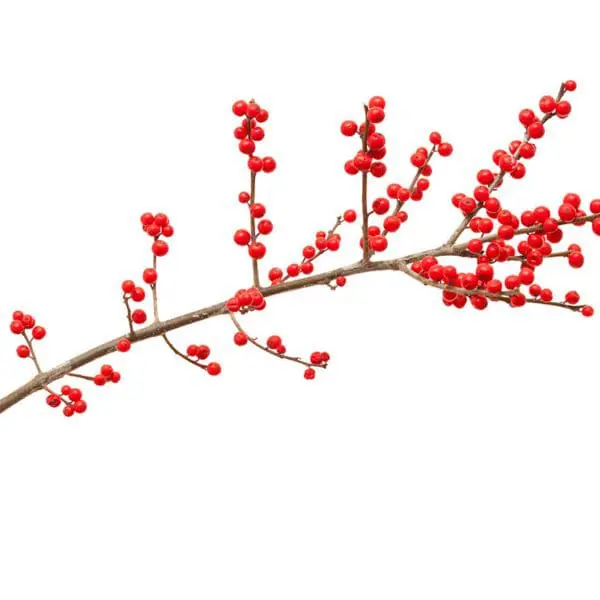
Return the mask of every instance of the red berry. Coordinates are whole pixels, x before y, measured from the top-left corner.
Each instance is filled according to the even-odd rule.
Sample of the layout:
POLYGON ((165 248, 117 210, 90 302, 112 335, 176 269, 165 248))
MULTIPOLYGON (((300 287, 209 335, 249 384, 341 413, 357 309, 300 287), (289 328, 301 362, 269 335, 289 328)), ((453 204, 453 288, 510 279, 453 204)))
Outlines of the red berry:
POLYGON ((169 250, 168 244, 162 240, 156 240, 152 245, 152 251, 155 256, 161 257, 167 254, 169 250))
POLYGON ((429 140, 433 145, 439 145, 442 141, 442 137, 440 133, 434 131, 430 133, 429 140))
POLYGON ((299 275, 300 271, 300 268, 298 264, 293 263, 293 264, 288 265, 287 269, 286 270, 287 274, 291 277, 295 277, 299 275))
POLYGON ((345 286, 346 282, 346 277, 342 276, 338 276, 336 279, 336 282, 337 286, 341 287, 345 286))
POLYGON ((258 126, 251 128, 250 135, 251 139, 255 141, 260 141, 264 138, 265 134, 264 129, 258 126))
POLYGON ((522 109, 519 114, 519 121, 526 127, 527 127, 536 121, 536 116, 534 112, 530 109, 522 109))
POLYGON ((260 106, 256 103, 252 101, 250 101, 247 105, 245 113, 247 117, 251 119, 257 117, 260 112, 260 106))
POLYGON ((256 173, 256 172, 260 172, 263 168, 263 162, 261 158, 254 156, 253 156, 248 159, 248 168, 252 171, 256 173))
POLYGON ((197 348, 196 356, 201 360, 205 360, 210 354, 210 348, 206 345, 198 345, 197 348))
POLYGON ((116 349, 121 352, 126 352, 130 350, 131 346, 131 342, 126 338, 123 338, 118 341, 116 345, 116 349))
POLYGON ((581 311, 582 315, 586 317, 590 317, 593 316, 594 312, 594 310, 591 306, 587 306, 587 305, 583 307, 581 311))
POLYGON ((596 217, 592 222, 592 228, 593 232, 597 235, 600 235, 600 217, 596 217))
POLYGON ((367 119, 370 123, 379 123, 383 121, 385 117, 385 112, 381 107, 375 106, 368 110, 366 115, 367 119))
POLYGON ((527 129, 527 133, 531 138, 536 139, 542 138, 545 132, 544 125, 540 121, 536 121, 529 125, 527 129))
POLYGON ((24 345, 19 345, 16 351, 18 356, 22 358, 26 358, 30 356, 30 350, 28 346, 24 345))
POLYGON ((143 273, 143 278, 144 282, 150 285, 156 283, 158 276, 157 271, 153 268, 146 268, 143 273))
POLYGON ((20 334, 25 330, 25 326, 21 320, 16 320, 11 322, 10 327, 11 332, 15 334, 20 334))
POLYGON ((277 335, 271 335, 267 340, 267 346, 269 349, 276 350, 282 343, 281 337, 277 335))
POLYGON ((283 277, 283 273, 281 269, 277 268, 271 268, 268 274, 268 277, 270 281, 275 281, 280 279, 283 277))
POLYGON ((377 235, 372 237, 370 241, 370 246, 373 251, 377 252, 381 252, 386 249, 388 245, 387 238, 381 235, 377 235))
POLYGON ((570 91, 571 92, 576 90, 577 85, 575 81, 571 80, 567 80, 563 84, 566 91, 570 91))
POLYGON ((139 302, 143 301, 145 297, 145 293, 144 289, 140 287, 136 287, 133 291, 131 295, 132 300, 135 302, 139 302))
POLYGON ((253 218, 261 218, 265 216, 266 212, 266 208, 263 204, 259 203, 254 203, 250 208, 250 213, 253 218))
POLYGON ((84 413, 87 409, 87 403, 83 400, 79 400, 74 402, 73 407, 76 413, 84 413))
POLYGON ((48 405, 54 408, 58 407, 61 404, 61 400, 59 396, 55 394, 51 394, 47 397, 46 401, 48 405))
POLYGON ((257 227, 259 232, 263 235, 267 235, 271 233, 273 230, 273 225, 271 221, 267 219, 264 219, 259 222, 257 227))
POLYGON ((75 411, 72 405, 68 405, 63 408, 63 413, 65 417, 72 417, 75 412, 75 411))
POLYGON ((251 234, 247 230, 243 229, 238 229, 234 234, 234 242, 241 246, 245 246, 249 243, 251 238, 251 234))
POLYGON ((569 265, 574 268, 579 268, 583 266, 584 262, 584 256, 578 251, 574 251, 569 253, 568 259, 569 265))
POLYGON ((276 168, 276 163, 275 159, 269 156, 267 156, 262 159, 262 168, 265 173, 269 173, 274 171, 276 168))
POLYGON ((393 232, 397 231, 400 228, 401 222, 400 218, 393 215, 389 215, 384 221, 383 226, 386 231, 393 232))
POLYGON ((350 160, 345 163, 344 168, 346 172, 347 173, 351 175, 356 175, 359 171, 357 167, 356 167, 353 160, 350 160))
POLYGON ((358 130, 358 126, 355 122, 350 120, 347 120, 342 123, 341 127, 341 131, 343 135, 349 137, 355 135, 358 130))
POLYGON ((256 259, 261 259, 265 256, 266 252, 266 247, 260 242, 256 242, 248 245, 248 253, 251 258, 256 259))
POLYGON ((564 100, 559 102, 556 106, 556 112, 559 117, 562 118, 566 117, 571 111, 571 105, 568 101, 564 100))
POLYGON ((81 400, 82 396, 82 391, 78 388, 72 388, 68 395, 69 399, 74 402, 81 400))
POLYGON ((233 105, 232 109, 234 114, 241 117, 245 115, 246 113, 247 108, 247 104, 244 100, 240 100, 236 102, 233 105))
POLYGON ((312 367, 308 367, 304 372, 304 378, 308 380, 312 380, 315 378, 316 372, 312 367))
POLYGON ((135 288, 135 283, 131 280, 126 280, 124 281, 123 281, 121 286, 122 290, 125 294, 131 294, 135 288))
POLYGON ((32 337, 36 340, 40 340, 44 338, 46 334, 46 332, 45 328, 40 326, 37 326, 33 328, 32 333, 32 337))
POLYGON ((453 146, 449 143, 440 143, 438 147, 438 151, 440 155, 441 156, 446 157, 451 155, 453 151, 453 146))
POLYGON ((101 374, 96 374, 93 379, 94 382, 97 386, 101 386, 105 385, 106 381, 106 377, 105 376, 101 374))
POLYGON ((107 365, 102 365, 101 370, 100 368, 100 373, 106 377, 111 377, 114 372, 114 371, 111 365, 105 364, 107 365))
POLYGON ((137 310, 134 310, 131 316, 132 321, 137 324, 141 324, 145 322, 147 318, 147 316, 144 310, 140 309, 135 309, 137 310))
POLYGON ((377 107, 378 108, 384 109, 386 105, 386 103, 383 97, 379 96, 374 96, 369 100, 368 107, 371 108, 377 107))
POLYGON ((245 138, 239 142, 239 149, 242 153, 251 155, 252 154, 253 154, 256 148, 255 144, 251 139, 245 138))
POLYGON ((390 205, 390 201, 386 198, 378 198, 373 201, 372 207, 375 214, 382 215, 389 211, 390 205))
POLYGON ((556 101, 552 96, 546 95, 541 98, 539 104, 540 110, 544 113, 551 113, 556 107, 556 101))
POLYGON ((239 346, 243 346, 247 344, 248 340, 248 337, 245 333, 241 332, 236 332, 234 336, 234 343, 239 346))
POLYGON ((565 301, 566 303, 574 305, 578 303, 580 299, 580 295, 575 291, 570 291, 565 294, 565 301))

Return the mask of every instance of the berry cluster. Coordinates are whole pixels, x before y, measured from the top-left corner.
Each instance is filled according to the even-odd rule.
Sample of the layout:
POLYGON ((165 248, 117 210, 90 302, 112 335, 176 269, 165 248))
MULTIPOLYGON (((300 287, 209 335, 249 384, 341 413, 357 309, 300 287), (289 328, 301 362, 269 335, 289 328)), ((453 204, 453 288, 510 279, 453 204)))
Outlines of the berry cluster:
POLYGON ((550 118, 565 119, 571 112, 571 105, 564 95, 577 89, 574 81, 565 81, 556 96, 543 95, 536 109, 522 109, 517 117, 524 130, 523 137, 492 153, 492 165, 479 169, 472 192, 454 194, 451 202, 462 214, 462 221, 442 245, 392 260, 372 260, 373 255, 388 249, 388 235, 397 232, 407 220, 406 201, 421 201, 430 187, 433 155, 450 156, 454 149, 436 130, 429 135, 430 148, 418 147, 409 159, 416 172, 410 184, 388 183, 386 193, 369 198, 368 178, 385 176, 386 138, 377 128, 385 118, 386 100, 375 95, 364 108, 364 122, 344 121, 340 130, 347 137, 358 135, 362 146, 344 168, 351 175, 362 173, 360 212, 351 208, 344 211, 328 231, 319 231, 302 250, 300 260, 269 270, 270 289, 260 286, 258 263, 267 253, 261 238, 273 232, 273 223, 266 218, 266 207, 256 199, 256 181, 258 172, 270 173, 277 167, 273 158, 256 156, 256 144, 264 139, 263 125, 269 113, 253 101, 237 101, 232 112, 242 120, 234 132, 241 152, 248 157, 249 190, 239 193, 239 202, 249 208, 249 228, 235 231, 234 243, 246 247, 252 262, 253 286, 242 288, 226 301, 163 322, 159 317, 157 287, 157 259, 170 251, 165 238, 173 236, 173 228, 165 213, 144 213, 140 218, 143 229, 152 239, 152 265, 143 271, 142 280, 150 289, 154 323, 140 332, 133 328, 148 321, 144 309, 131 310, 130 303, 141 303, 149 292, 129 279, 122 282, 123 300, 126 306, 129 334, 89 351, 47 372, 42 371, 33 345, 47 333, 31 316, 15 310, 9 329, 25 341, 16 349, 19 357, 32 359, 38 375, 19 390, 0 400, 0 411, 41 387, 48 392, 47 403, 54 408, 62 405, 66 417, 88 409, 81 390, 64 384, 57 395, 47 385, 66 376, 87 380, 99 386, 120 381, 120 374, 109 365, 103 365, 96 375, 84 375, 70 370, 72 364, 86 364, 110 351, 128 352, 133 343, 158 335, 177 356, 215 376, 222 372, 219 362, 206 362, 211 352, 207 345, 190 344, 185 351, 178 350, 168 337, 169 330, 226 313, 236 328, 232 341, 238 346, 254 345, 272 356, 303 365, 305 379, 314 379, 317 368, 327 368, 330 358, 328 352, 314 351, 307 360, 289 355, 280 335, 272 334, 263 343, 245 331, 238 320, 241 314, 266 309, 266 296, 322 284, 334 290, 346 284, 346 277, 374 271, 399 271, 428 286, 440 289, 443 304, 461 309, 469 304, 479 311, 499 301, 515 308, 530 304, 553 305, 592 317, 594 308, 580 303, 580 293, 572 289, 563 294, 544 281, 541 267, 552 259, 564 259, 570 267, 580 269, 585 262, 581 245, 571 242, 560 248, 566 229, 591 224, 592 231, 600 236, 600 199, 591 200, 588 210, 578 193, 567 193, 553 210, 543 204, 517 214, 499 200, 497 193, 508 177, 517 180, 527 175, 526 162, 536 157, 536 142, 544 136, 550 118), (361 226, 361 260, 317 274, 314 261, 327 252, 337 252, 341 245, 340 227, 358 221, 361 226), (461 244, 458 239, 466 233, 471 237, 461 244), (381 217, 381 224, 370 222, 371 217, 381 217))
POLYGON ((106 365, 102 365, 99 373, 92 377, 94 384, 98 386, 102 386, 108 383, 118 383, 121 378, 120 372, 114 370, 112 366, 108 364, 104 364, 106 365))
POLYGON ((169 247, 166 241, 159 239, 161 236, 169 238, 173 235, 174 231, 167 215, 163 213, 158 213, 154 215, 148 212, 141 215, 140 219, 142 224, 143 229, 148 235, 154 239, 151 249, 154 256, 159 257, 165 256, 169 252, 169 247))
POLYGON ((46 335, 46 331, 44 327, 37 325, 34 317, 30 315, 23 313, 23 311, 18 310, 13 312, 12 319, 10 326, 10 331, 16 335, 22 335, 27 343, 19 345, 16 350, 17 354, 20 358, 33 358, 33 348, 32 344, 33 340, 42 340, 46 335), (29 337, 27 332, 31 332, 29 337))
POLYGON ((257 288, 239 289, 234 296, 227 300, 226 304, 226 308, 229 313, 242 312, 253 310, 263 311, 266 307, 266 301, 261 291, 257 288))
POLYGON ((377 131, 377 125, 385 119, 385 100, 380 96, 374 96, 369 101, 368 106, 365 106, 365 121, 359 126, 355 121, 347 120, 341 124, 341 131, 344 136, 351 137, 358 134, 362 141, 361 148, 352 159, 346 161, 344 168, 347 174, 355 175, 360 172, 369 173, 375 177, 383 177, 387 170, 386 165, 382 161, 386 154, 386 140, 384 135, 377 131))
POLYGON ((87 409, 87 404, 83 398, 82 390, 68 385, 63 385, 61 388, 60 393, 55 393, 51 392, 46 398, 46 402, 50 407, 55 408, 59 407, 62 404, 64 404, 63 413, 65 417, 71 417, 76 413, 84 413, 87 409))
POLYGON ((121 286, 123 293, 123 299, 127 307, 130 322, 140 325, 146 322, 147 318, 146 312, 142 309, 136 309, 131 312, 129 305, 129 301, 138 302, 142 302, 146 296, 144 289, 138 286, 131 280, 124 280, 121 286))
POLYGON ((269 336, 264 344, 260 342, 255 338, 249 336, 232 312, 230 312, 230 317, 237 330, 233 338, 234 344, 238 346, 244 346, 249 343, 273 356, 300 364, 305 367, 304 374, 305 379, 311 380, 315 378, 316 373, 315 368, 327 368, 331 356, 326 352, 313 352, 310 357, 310 361, 305 361, 298 357, 294 357, 287 354, 287 350, 280 335, 274 334, 269 336))
POLYGON ((305 246, 302 251, 302 258, 300 262, 296 263, 291 263, 286 267, 285 274, 280 267, 272 267, 267 275, 272 285, 277 285, 282 283, 290 278, 294 278, 300 275, 309 275, 313 273, 314 269, 314 261, 327 252, 336 252, 340 247, 342 238, 337 231, 342 223, 351 223, 355 221, 357 217, 355 210, 350 209, 345 211, 342 217, 338 217, 335 224, 328 232, 322 231, 316 232, 313 244, 305 246))
MULTIPOLYGON (((549 258, 566 257, 570 266, 577 269, 584 265, 584 257, 578 244, 570 244, 566 251, 555 251, 553 246, 563 239, 563 226, 569 224, 580 226, 591 220, 594 233, 600 234, 600 217, 593 217, 600 212, 600 200, 593 200, 590 204, 591 219, 583 209, 580 196, 575 193, 566 193, 554 217, 550 208, 542 205, 523 212, 520 217, 502 206, 501 201, 490 194, 500 187, 506 173, 518 180, 525 175, 526 169, 520 159, 532 159, 536 152, 536 146, 529 140, 541 138, 544 134, 544 124, 553 117, 565 118, 571 111, 570 103, 562 99, 565 92, 575 90, 576 82, 568 81, 561 86, 558 97, 543 96, 538 104, 543 115, 538 117, 532 109, 523 109, 519 114, 519 120, 525 128, 524 140, 511 142, 507 151, 501 149, 494 151, 492 159, 499 172, 483 169, 477 173, 477 184, 471 196, 456 193, 451 202, 464 213, 466 219, 449 241, 452 245, 465 228, 481 236, 470 240, 465 245, 463 255, 475 257, 477 263, 474 271, 459 273, 454 265, 441 266, 433 255, 412 263, 412 271, 421 278, 442 284, 444 304, 461 308, 467 304, 467 296, 476 309, 482 310, 487 307, 490 299, 503 301, 514 307, 524 306, 527 302, 575 305, 579 302, 579 294, 575 291, 566 292, 563 302, 555 302, 553 289, 541 286, 537 281, 539 267, 549 258), (494 265, 498 263, 512 264, 517 263, 518 271, 499 278, 494 265), (487 213, 485 217, 475 216, 482 208, 487 213), (524 236, 515 243, 509 243, 514 237, 524 236)), ((592 316, 594 310, 588 306, 576 306, 584 316, 592 316)))
POLYGON ((262 171, 268 174, 276 169, 276 162, 272 157, 268 156, 261 158, 255 155, 256 143, 264 139, 265 133, 263 128, 259 124, 267 121, 269 117, 268 111, 261 107, 253 100, 247 102, 243 100, 238 100, 233 105, 232 110, 235 115, 242 118, 240 125, 234 129, 234 136, 239 142, 238 147, 241 153, 249 156, 248 161, 248 168, 255 173, 262 171))
POLYGON ((215 376, 220 374, 222 370, 221 365, 217 362, 211 362, 205 365, 199 362, 207 359, 211 352, 209 346, 205 345, 196 345, 192 344, 187 347, 186 353, 189 358, 205 370, 210 375, 215 376))
POLYGON ((273 230, 273 224, 269 219, 265 219, 266 207, 256 201, 256 174, 260 172, 269 173, 275 170, 276 166, 275 160, 269 156, 261 158, 255 155, 256 143, 264 139, 265 134, 264 129, 258 124, 266 122, 270 114, 253 100, 247 101, 239 100, 233 104, 232 110, 235 115, 242 118, 240 125, 234 129, 234 137, 239 140, 239 151, 249 156, 247 165, 251 175, 250 180, 250 192, 243 191, 238 194, 239 202, 248 206, 250 229, 238 229, 233 236, 234 242, 238 245, 246 247, 249 255, 253 262, 253 279, 255 287, 260 287, 258 265, 257 261, 265 257, 267 247, 257 238, 271 234, 273 230))

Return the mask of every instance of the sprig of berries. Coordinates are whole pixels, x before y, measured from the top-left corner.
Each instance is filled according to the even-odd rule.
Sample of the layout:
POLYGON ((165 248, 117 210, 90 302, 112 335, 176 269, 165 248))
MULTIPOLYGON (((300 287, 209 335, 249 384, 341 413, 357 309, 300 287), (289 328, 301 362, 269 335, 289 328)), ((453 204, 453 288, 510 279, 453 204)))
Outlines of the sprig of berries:
POLYGON ((287 350, 280 335, 273 334, 268 337, 263 345, 256 337, 252 337, 244 330, 239 321, 231 311, 229 315, 237 331, 234 335, 233 340, 234 344, 241 347, 249 343, 270 355, 302 365, 306 367, 304 371, 304 378, 308 380, 314 379, 316 374, 315 368, 327 368, 330 357, 329 353, 317 351, 311 353, 309 361, 293 356, 287 354, 287 350))
POLYGON ((264 243, 258 240, 260 236, 268 236, 273 230, 273 223, 268 219, 264 218, 266 213, 266 207, 262 204, 256 202, 256 176, 258 172, 269 173, 276 169, 276 162, 272 157, 268 156, 261 158, 255 154, 256 144, 264 139, 265 133, 263 128, 259 125, 267 121, 270 114, 253 100, 247 101, 239 100, 233 104, 232 110, 235 115, 242 118, 239 126, 234 129, 234 136, 239 142, 238 147, 241 153, 249 156, 247 165, 250 172, 250 192, 243 191, 238 195, 239 202, 248 206, 250 229, 238 229, 234 234, 233 239, 236 244, 247 248, 248 254, 252 260, 254 287, 260 287, 260 281, 258 263, 266 254, 267 249, 264 243))
POLYGON ((346 285, 347 277, 374 271, 401 271, 420 283, 440 290, 443 304, 461 309, 469 305, 483 311, 495 302, 518 308, 532 303, 560 307, 591 317, 595 310, 582 302, 578 290, 557 291, 540 276, 542 265, 552 259, 565 260, 569 267, 580 269, 586 260, 581 245, 571 242, 560 248, 567 226, 582 227, 589 222, 594 233, 600 236, 600 199, 591 200, 588 211, 578 193, 566 193, 554 209, 541 204, 518 215, 500 202, 496 195, 507 174, 518 180, 526 175, 525 161, 532 159, 537 150, 535 141, 545 136, 547 122, 554 117, 564 119, 571 114, 571 105, 564 95, 577 89, 574 81, 564 81, 557 96, 544 95, 535 109, 523 109, 518 115, 525 132, 521 138, 492 153, 493 167, 479 169, 472 194, 455 194, 451 200, 463 215, 462 221, 443 245, 391 260, 372 260, 373 254, 388 249, 388 234, 395 233, 408 218, 404 203, 421 200, 430 187, 431 159, 436 153, 443 157, 452 154, 453 148, 437 131, 429 135, 430 149, 419 147, 409 159, 416 172, 409 186, 388 183, 387 195, 368 200, 368 176, 379 177, 385 174, 386 137, 376 128, 385 119, 385 99, 375 95, 365 107, 364 123, 345 121, 340 129, 345 136, 358 135, 362 146, 344 168, 349 174, 362 174, 361 203, 361 259, 345 266, 318 273, 314 261, 327 252, 336 252, 341 245, 340 225, 358 221, 357 212, 351 208, 338 217, 330 231, 318 231, 312 244, 303 247, 301 260, 282 269, 274 266, 269 272, 270 287, 260 287, 258 263, 267 252, 259 237, 269 235, 274 227, 266 217, 266 206, 256 201, 256 174, 275 170, 275 160, 255 155, 256 143, 265 138, 262 126, 269 114, 254 102, 236 101, 232 111, 243 120, 234 133, 241 152, 248 156, 250 191, 239 194, 239 201, 249 207, 250 228, 236 231, 233 241, 249 250, 253 269, 253 287, 240 289, 226 301, 164 321, 159 320, 157 284, 157 259, 169 253, 168 239, 175 233, 165 213, 141 215, 142 228, 152 239, 152 266, 143 270, 141 286, 128 279, 121 285, 129 328, 129 334, 100 345, 48 371, 42 370, 33 345, 47 335, 31 315, 15 311, 9 328, 24 339, 16 350, 19 357, 31 359, 38 374, 28 383, 0 400, 0 412, 33 392, 45 389, 49 406, 62 407, 66 416, 87 411, 82 390, 64 384, 57 394, 48 385, 66 376, 87 380, 98 386, 119 382, 120 374, 109 365, 103 365, 95 375, 85 375, 72 371, 113 351, 128 352, 133 343, 159 335, 176 355, 215 376, 221 372, 220 363, 208 362, 210 347, 191 343, 184 352, 177 349, 166 334, 170 331, 215 316, 228 314, 236 328, 233 340, 237 346, 251 344, 272 355, 304 366, 304 378, 313 380, 317 368, 326 368, 330 359, 328 352, 316 351, 307 359, 289 355, 280 335, 272 334, 263 342, 248 335, 239 322, 239 315, 266 309, 268 296, 324 284, 333 290, 346 285), (138 330, 133 326, 147 323, 147 311, 130 305, 147 299, 143 284, 151 289, 153 322, 138 330), (373 216, 382 217, 381 226, 368 221, 373 216), (457 241, 467 230, 472 236, 465 242, 457 241))

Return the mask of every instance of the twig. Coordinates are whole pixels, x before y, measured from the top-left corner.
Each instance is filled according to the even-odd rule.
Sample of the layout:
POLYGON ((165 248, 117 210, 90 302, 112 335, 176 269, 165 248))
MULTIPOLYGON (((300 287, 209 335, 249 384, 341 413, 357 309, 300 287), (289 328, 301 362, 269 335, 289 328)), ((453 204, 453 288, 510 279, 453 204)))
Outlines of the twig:
MULTIPOLYGON (((448 240, 447 245, 453 246, 457 240, 469 225, 471 221, 483 207, 483 203, 479 203, 475 210, 471 213, 465 216, 460 224, 452 234, 448 240)), ((501 185, 506 173, 501 170, 490 185, 487 185, 491 194, 501 185)), ((522 143, 514 154, 514 158, 517 162, 521 156, 521 147, 531 139, 526 129, 522 143)), ((560 85, 559 91, 555 99, 557 103, 561 100, 565 93, 564 83, 560 85)), ((556 114, 555 111, 544 115, 541 120, 541 123, 544 124, 556 114)))
MULTIPOLYGON (((363 261, 368 262, 370 258, 368 228, 368 221, 369 217, 368 210, 367 198, 368 186, 368 171, 363 170, 362 172, 361 208, 362 214, 362 227, 363 249, 363 261)), ((364 130, 362 136, 362 150, 366 153, 368 149, 367 142, 369 131, 368 106, 364 105, 365 118, 364 125, 364 130)))
POLYGON ((318 368, 326 368, 328 364, 315 364, 305 361, 298 357, 293 357, 284 353, 280 354, 276 351, 271 349, 264 345, 258 342, 256 338, 250 336, 243 328, 233 313, 229 313, 230 318, 239 332, 245 335, 250 343, 256 347, 275 357, 297 363, 307 367, 318 368))

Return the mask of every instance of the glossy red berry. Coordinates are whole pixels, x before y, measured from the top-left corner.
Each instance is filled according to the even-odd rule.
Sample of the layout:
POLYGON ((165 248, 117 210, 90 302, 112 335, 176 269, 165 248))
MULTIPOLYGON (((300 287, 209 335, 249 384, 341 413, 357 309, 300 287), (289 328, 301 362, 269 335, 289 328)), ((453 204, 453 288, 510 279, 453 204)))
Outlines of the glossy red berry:
POLYGON ((143 279, 145 283, 150 285, 156 283, 158 276, 158 275, 157 271, 153 268, 146 268, 143 273, 143 279))
POLYGON ((32 335, 33 339, 38 340, 40 340, 44 338, 46 334, 46 332, 45 328, 40 326, 37 326, 32 329, 32 335))
POLYGON ((375 106, 368 109, 366 117, 370 123, 379 123, 383 121, 385 117, 385 112, 381 107, 375 106))
POLYGON ((16 320, 11 322, 10 327, 11 332, 15 334, 20 334, 25 330, 25 326, 21 320, 16 320))
POLYGON ((49 394, 46 400, 47 404, 51 407, 56 408, 61 405, 61 399, 58 395, 54 394, 49 394))
POLYGON ((250 257, 257 260, 261 259, 265 256, 266 252, 266 247, 260 242, 256 242, 248 245, 248 253, 250 257))
POLYGON ((267 346, 269 349, 276 350, 282 344, 282 340, 280 336, 276 335, 271 335, 267 340, 267 346))
POLYGON ((539 104, 540 110, 544 113, 551 113, 556 107, 556 101, 552 96, 546 95, 541 98, 539 104))
POLYGON ((165 241, 161 240, 156 240, 152 245, 152 251, 155 256, 160 257, 164 256, 168 253, 169 249, 168 245, 165 241))
POLYGON ((453 151, 453 146, 449 143, 442 142, 438 147, 438 152, 442 157, 446 157, 451 155, 453 151))
POLYGON ((531 138, 536 139, 543 137, 545 130, 544 125, 540 121, 536 121, 529 125, 527 129, 527 133, 531 138))
POLYGON ((385 99, 383 97, 379 96, 374 96, 369 100, 368 105, 368 107, 371 108, 377 107, 378 108, 384 109, 386 105, 385 99))
POLYGON ((276 168, 276 163, 275 159, 269 156, 267 156, 262 159, 262 166, 263 172, 268 173, 269 173, 273 172, 276 168))
POLYGON ((140 309, 137 309, 132 312, 131 318, 133 322, 137 324, 141 324, 145 322, 147 318, 147 316, 144 310, 140 309))
POLYGON ((310 367, 308 367, 304 372, 304 378, 308 380, 312 380, 316 377, 316 372, 314 368, 310 367))
POLYGON ((247 230, 243 229, 238 229, 234 234, 234 242, 241 246, 246 246, 250 242, 251 238, 251 234, 247 230))
POLYGON ((235 115, 241 117, 241 116, 245 116, 247 108, 247 104, 244 100, 239 100, 233 104, 232 110, 235 115))
POLYGON ((24 345, 19 345, 16 350, 17 354, 20 358, 26 358, 30 356, 30 350, 28 346, 24 345))
POLYGON ((234 343, 239 346, 243 346, 247 344, 248 340, 248 335, 243 332, 236 332, 233 339, 234 339, 234 343))
POLYGON ((120 352, 126 352, 130 350, 131 346, 131 342, 126 338, 123 338, 118 341, 116 345, 116 349, 120 352))
POLYGON ((356 134, 358 130, 358 126, 355 122, 350 120, 347 120, 342 123, 341 127, 341 131, 343 135, 348 137, 352 136, 356 134))
POLYGON ((586 317, 590 317, 594 315, 594 309, 590 306, 585 305, 581 310, 582 315, 586 317))

